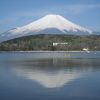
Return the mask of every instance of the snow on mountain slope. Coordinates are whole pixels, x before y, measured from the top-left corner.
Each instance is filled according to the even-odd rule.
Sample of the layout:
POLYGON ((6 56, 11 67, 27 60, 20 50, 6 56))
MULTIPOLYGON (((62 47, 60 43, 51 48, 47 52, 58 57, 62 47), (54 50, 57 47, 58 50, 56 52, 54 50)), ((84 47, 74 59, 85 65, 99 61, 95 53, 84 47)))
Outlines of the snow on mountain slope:
POLYGON ((29 24, 22 27, 19 27, 8 31, 2 34, 1 33, 0 40, 0 41, 4 41, 12 39, 19 37, 31 35, 40 34, 66 34, 70 33, 69 34, 71 33, 75 35, 80 35, 84 34, 82 35, 87 34, 92 34, 92 31, 82 27, 73 23, 69 21, 63 17, 59 15, 48 15, 40 19, 29 24))

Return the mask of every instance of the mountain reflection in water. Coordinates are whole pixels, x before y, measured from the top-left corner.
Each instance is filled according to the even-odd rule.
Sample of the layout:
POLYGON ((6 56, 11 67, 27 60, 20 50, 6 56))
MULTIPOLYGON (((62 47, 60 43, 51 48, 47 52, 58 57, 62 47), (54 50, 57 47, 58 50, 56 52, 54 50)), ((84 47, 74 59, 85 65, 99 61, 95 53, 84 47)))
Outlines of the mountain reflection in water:
POLYGON ((2 52, 0 54, 0 100, 100 100, 100 52, 92 52, 88 53, 84 52, 71 52, 70 51, 70 56, 67 56, 67 53, 69 54, 68 52, 2 52))
MULTIPOLYGON (((29 61, 25 61, 17 62, 19 61, 12 63, 14 64, 12 68, 12 70, 16 72, 16 75, 32 80, 34 82, 36 82, 42 86, 46 88, 58 88, 62 87, 67 84, 76 79, 83 76, 81 75, 83 74, 88 71, 88 72, 93 70, 93 67, 94 63, 92 63, 96 60, 79 59, 38 59, 36 60, 29 61)), ((99 63, 95 63, 96 65, 99 63)))

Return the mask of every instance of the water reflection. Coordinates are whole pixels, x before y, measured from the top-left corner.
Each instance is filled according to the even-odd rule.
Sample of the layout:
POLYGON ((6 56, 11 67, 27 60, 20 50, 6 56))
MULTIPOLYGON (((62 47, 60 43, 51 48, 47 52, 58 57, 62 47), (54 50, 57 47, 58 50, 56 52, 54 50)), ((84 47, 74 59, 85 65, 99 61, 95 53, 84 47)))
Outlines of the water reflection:
POLYGON ((82 99, 89 100, 100 100, 100 52, 97 52, 95 56, 94 57, 94 52, 86 53, 73 53, 71 54, 75 57, 69 58, 65 56, 65 53, 40 53, 36 52, 38 53, 1 53, 0 56, 0 100, 42 100, 40 99, 47 100, 84 100, 82 99), (83 58, 82 54, 83 55, 85 56, 83 58))
POLYGON ((75 72, 71 73, 67 72, 62 70, 55 73, 51 73, 43 71, 38 70, 34 70, 24 69, 26 70, 20 69, 15 69, 16 73, 19 75, 27 78, 37 82, 43 86, 43 87, 48 88, 55 88, 64 86, 65 84, 75 79, 79 76, 79 74, 75 72))
POLYGON ((13 62, 13 66, 12 69, 18 76, 28 79, 33 80, 31 81, 36 82, 42 86, 46 88, 58 88, 62 87, 67 84, 83 76, 81 75, 87 72, 89 73, 90 72, 95 70, 93 69, 98 69, 99 65, 100 65, 99 60, 95 59, 56 59, 58 58, 54 59, 53 58, 51 59, 38 59, 26 61, 19 61, 21 62, 17 61, 13 62))

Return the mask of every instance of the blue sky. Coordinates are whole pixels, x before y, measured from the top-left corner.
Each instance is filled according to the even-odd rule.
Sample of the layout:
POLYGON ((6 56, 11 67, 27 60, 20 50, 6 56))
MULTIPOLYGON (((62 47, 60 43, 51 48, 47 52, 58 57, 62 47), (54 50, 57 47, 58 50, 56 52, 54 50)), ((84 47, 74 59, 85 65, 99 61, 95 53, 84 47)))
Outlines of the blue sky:
POLYGON ((1 33, 13 28, 25 25, 42 17, 48 14, 59 14, 63 16, 69 20, 75 23, 90 29, 96 31, 100 31, 100 0, 0 0, 0 33, 1 33))

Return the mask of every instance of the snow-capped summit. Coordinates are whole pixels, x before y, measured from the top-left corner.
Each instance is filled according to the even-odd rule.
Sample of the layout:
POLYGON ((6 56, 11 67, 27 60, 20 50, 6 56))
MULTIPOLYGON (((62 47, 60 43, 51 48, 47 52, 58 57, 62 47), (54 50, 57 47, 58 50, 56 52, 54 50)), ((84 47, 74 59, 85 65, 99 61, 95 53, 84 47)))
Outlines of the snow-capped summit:
POLYGON ((6 32, 2 34, 1 33, 0 40, 0 41, 4 41, 20 37, 32 35, 39 34, 68 34, 81 35, 92 34, 92 31, 82 27, 71 22, 63 17, 59 15, 55 15, 51 14, 52 15, 47 15, 42 18, 27 25, 21 27, 15 28, 6 32))

